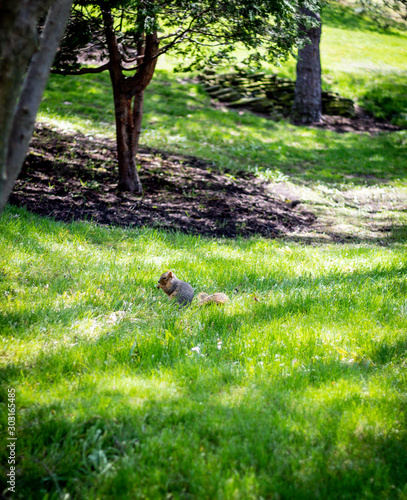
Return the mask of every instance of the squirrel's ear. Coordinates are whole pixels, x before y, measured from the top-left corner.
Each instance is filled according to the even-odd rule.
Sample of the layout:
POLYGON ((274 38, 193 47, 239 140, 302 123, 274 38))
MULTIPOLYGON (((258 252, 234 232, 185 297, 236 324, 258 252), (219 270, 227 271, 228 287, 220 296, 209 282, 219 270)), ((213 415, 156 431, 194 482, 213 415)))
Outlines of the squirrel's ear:
POLYGON ((173 278, 173 274, 172 271, 169 271, 168 274, 168 278, 173 278))

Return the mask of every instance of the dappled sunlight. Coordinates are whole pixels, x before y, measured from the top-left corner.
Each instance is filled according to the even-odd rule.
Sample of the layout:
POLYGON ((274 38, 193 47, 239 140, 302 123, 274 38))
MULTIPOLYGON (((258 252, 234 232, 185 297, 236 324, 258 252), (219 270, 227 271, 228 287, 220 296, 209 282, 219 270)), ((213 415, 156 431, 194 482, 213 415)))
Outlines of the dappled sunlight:
MULTIPOLYGON (((43 153, 47 163, 26 162, 39 179, 19 179, 23 201, 35 196, 44 217, 29 212, 30 206, 7 207, 0 220, 0 386, 6 402, 8 387, 16 390, 18 489, 36 498, 175 498, 208 499, 405 498, 407 491, 407 433, 405 417, 407 330, 407 176, 405 131, 374 135, 297 126, 230 108, 211 99, 193 77, 172 73, 173 61, 164 56, 147 90, 138 167, 145 191, 143 198, 116 191, 115 126, 110 82, 107 74, 72 77, 52 76, 45 93, 37 127, 30 154, 35 159, 43 153), (196 294, 190 306, 181 308, 156 287, 160 275, 169 269, 192 286, 196 294), (229 302, 198 306, 198 292, 227 294, 229 302), (205 234, 208 207, 213 209, 215 230, 205 234), (259 231, 277 220, 284 230, 269 233, 259 231), (251 216, 261 229, 242 233, 251 216), (235 232, 221 231, 222 225, 234 218, 235 232), (247 211, 237 217, 241 205, 247 211)), ((324 86, 348 96, 393 120, 394 102, 404 106, 405 34, 395 28, 388 34, 338 1, 324 12, 322 54, 324 86)), ((279 74, 294 75, 294 59, 279 74)))
POLYGON ((29 469, 22 458, 31 482, 53 471, 61 489, 68 484, 62 475, 70 460, 78 481, 88 481, 109 492, 126 486, 131 498, 162 480, 179 485, 179 477, 198 488, 196 495, 204 499, 208 491, 238 491, 247 499, 252 492, 310 493, 332 496, 339 473, 342 483, 351 474, 358 478, 359 493, 363 495, 366 473, 381 492, 391 483, 402 488, 403 474, 393 472, 388 464, 405 463, 405 430, 399 416, 403 404, 396 371, 402 368, 407 320, 404 245, 384 248, 372 245, 329 245, 313 247, 262 238, 217 240, 147 229, 102 228, 88 223, 62 224, 28 214, 8 208, 2 219, 0 247, 25 249, 14 261, 12 252, 1 262, 1 272, 12 280, 0 280, 0 299, 8 310, 1 318, 3 350, 1 354, 3 379, 16 385, 19 414, 19 446, 29 458, 35 448, 35 460, 29 469), (198 290, 227 292, 231 300, 224 306, 176 308, 154 286, 165 262, 198 290), (42 255, 39 278, 32 271, 32 261, 42 255), (60 263, 57 257, 65 240, 66 248, 60 263), (154 463, 157 476, 151 477, 149 463, 154 463), (235 463, 239 473, 230 473, 230 463, 235 463), (32 313, 21 306, 30 302, 32 313), (18 231, 9 230, 14 222, 18 231), (283 480, 289 472, 290 482, 283 480))
MULTIPOLYGON (((283 121, 278 123, 248 113, 225 109, 219 110, 211 108, 209 99, 203 100, 198 85, 185 81, 179 82, 170 72, 158 71, 150 86, 150 96, 146 96, 143 126, 142 143, 172 151, 198 155, 214 163, 214 167, 236 170, 259 171, 276 168, 293 181, 301 185, 318 181, 329 184, 351 182, 358 184, 372 183, 383 180, 405 182, 406 173, 402 168, 403 148, 398 147, 397 132, 391 137, 377 137, 374 142, 367 135, 339 134, 333 132, 292 126, 283 121), (163 113, 162 96, 163 90, 169 102, 163 113)), ((56 88, 50 87, 40 115, 40 120, 51 121, 61 129, 73 127, 86 135, 103 134, 113 137, 114 131, 113 117, 107 118, 112 111, 108 77, 101 75, 99 85, 92 87, 92 95, 99 92, 103 98, 103 110, 107 109, 106 115, 96 109, 90 113, 85 109, 76 111, 73 116, 69 109, 73 107, 62 102, 76 102, 74 92, 81 93, 80 80, 73 77, 59 77, 56 88), (55 100, 51 115, 46 109, 47 99, 55 100)))
MULTIPOLYGON (((219 124, 214 128, 211 136, 211 123, 204 124, 208 140, 202 141, 200 127, 185 140, 186 133, 194 131, 181 122, 177 128, 180 135, 174 143, 176 149, 187 153, 190 140, 196 141, 197 153, 209 159, 213 154, 219 167, 223 166, 233 170, 238 169, 253 171, 257 169, 260 174, 262 170, 277 168, 292 181, 300 185, 315 182, 316 179, 327 184, 352 182, 362 184, 385 180, 405 182, 406 173, 402 167, 403 153, 396 148, 392 141, 383 138, 374 143, 368 137, 345 134, 339 135, 333 132, 321 130, 303 131, 299 128, 291 129, 284 124, 279 124, 276 131, 264 130, 260 132, 258 127, 254 125, 248 130, 237 125, 238 137, 230 135, 230 130, 226 127, 223 134, 219 136, 219 124), (248 134, 252 139, 247 141, 248 134), (185 137, 180 141, 181 136, 185 137)), ((165 131, 166 127, 161 132, 164 142, 160 146, 172 148, 172 140, 165 131)), ((154 128, 149 136, 159 138, 160 131, 154 128)))

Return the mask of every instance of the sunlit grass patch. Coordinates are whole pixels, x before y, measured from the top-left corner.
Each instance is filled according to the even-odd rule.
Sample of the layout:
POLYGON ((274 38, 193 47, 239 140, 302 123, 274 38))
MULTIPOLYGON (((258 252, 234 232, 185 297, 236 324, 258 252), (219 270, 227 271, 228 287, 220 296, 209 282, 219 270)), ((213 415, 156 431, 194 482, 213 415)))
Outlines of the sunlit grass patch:
POLYGON ((405 244, 386 248, 373 245, 321 245, 316 247, 257 238, 246 240, 213 240, 143 229, 101 228, 88 223, 60 224, 28 214, 23 210, 7 209, 1 220, 0 253, 1 257, 0 307, 2 391, 13 385, 17 393, 19 448, 24 476, 20 478, 20 489, 27 498, 68 491, 82 498, 120 494, 122 498, 182 495, 185 488, 198 498, 236 495, 245 498, 276 494, 299 498, 321 491, 326 496, 355 493, 373 495, 403 490, 406 479, 404 471, 406 431, 401 415, 406 380, 402 372, 405 355, 406 309, 405 244), (224 291, 232 300, 224 307, 177 309, 154 286, 163 269, 173 268, 180 277, 191 282, 197 291, 224 291))
MULTIPOLYGON (((208 100, 199 94, 196 85, 178 81, 168 73, 158 71, 146 96, 142 144, 166 150, 196 155, 214 162, 214 167, 219 169, 246 170, 261 174, 302 183, 314 183, 318 181, 329 184, 350 182, 363 184, 384 181, 405 184, 404 158, 406 145, 404 132, 373 138, 366 135, 344 134, 340 135, 333 132, 292 126, 283 121, 278 123, 253 115, 226 109, 218 110, 211 108, 208 100), (164 115, 162 106, 163 92, 167 94, 168 104, 164 115)), ((86 134, 103 133, 100 123, 103 117, 95 121, 90 115, 71 122, 86 134)), ((71 81, 66 86, 66 98, 76 100, 68 92, 80 92, 81 80, 66 76, 71 81)), ((104 99, 110 92, 107 76, 104 81, 104 99)), ((64 109, 58 111, 62 120, 71 120, 70 115, 64 115, 64 109)), ((112 105, 109 98, 102 113, 110 112, 112 105)), ((53 96, 52 87, 48 92, 53 96)), ((47 119, 43 111, 42 118, 47 119)), ((81 99, 87 99, 86 94, 81 99)))

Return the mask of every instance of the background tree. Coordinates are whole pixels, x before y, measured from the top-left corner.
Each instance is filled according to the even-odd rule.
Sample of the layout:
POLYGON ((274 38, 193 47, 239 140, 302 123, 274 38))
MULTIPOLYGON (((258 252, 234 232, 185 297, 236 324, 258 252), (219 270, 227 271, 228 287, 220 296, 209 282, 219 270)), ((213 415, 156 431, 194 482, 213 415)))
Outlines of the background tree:
MULTIPOLYGON (((268 1, 255 0, 237 1, 203 0, 199 2, 188 0, 134 0, 119 2, 115 1, 82 1, 77 3, 55 65, 55 71, 64 74, 79 74, 109 71, 113 92, 116 127, 120 189, 142 193, 142 188, 137 172, 135 156, 138 148, 142 116, 144 91, 152 79, 158 57, 171 50, 183 61, 188 61, 187 68, 202 68, 231 60, 236 43, 240 43, 250 52, 249 59, 253 61, 261 58, 260 47, 265 46, 270 57, 275 59, 289 52, 298 40, 298 25, 301 19, 297 1, 278 0, 268 1), (96 56, 98 67, 89 67, 90 56, 96 56)), ((311 6, 315 1, 306 3, 311 6)))
POLYGON ((22 166, 33 130, 35 119, 45 86, 49 75, 49 71, 71 10, 72 0, 3 0, 0 4, 0 214, 4 207, 22 166), (37 33, 37 25, 40 18, 46 14, 45 26, 40 38, 37 33))
POLYGON ((322 99, 321 76, 320 48, 321 30, 321 22, 319 13, 311 10, 305 6, 301 6, 300 10, 302 15, 308 18, 306 22, 300 26, 300 32, 303 39, 303 45, 298 51, 296 71, 296 79, 294 100, 291 112, 291 121, 296 124, 307 124, 320 121, 322 116, 322 99))
MULTIPOLYGON (((291 113, 291 121, 295 124, 307 124, 320 121, 322 117, 322 94, 320 53, 321 21, 317 4, 310 8, 305 4, 300 7, 300 11, 307 21, 300 26, 304 45, 298 51, 296 73, 295 95, 291 113)), ((359 0, 362 10, 386 28, 397 18, 407 20, 407 0, 359 0)))

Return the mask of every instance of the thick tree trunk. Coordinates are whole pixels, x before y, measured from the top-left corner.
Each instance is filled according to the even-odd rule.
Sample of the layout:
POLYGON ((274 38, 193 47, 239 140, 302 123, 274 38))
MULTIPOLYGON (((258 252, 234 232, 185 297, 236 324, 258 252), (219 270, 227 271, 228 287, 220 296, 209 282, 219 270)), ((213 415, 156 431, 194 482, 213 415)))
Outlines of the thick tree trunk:
MULTIPOLYGON (((3 184, 7 177, 7 170, 6 166, 9 147, 9 137, 13 123, 15 111, 30 59, 38 48, 38 42, 36 34, 36 28, 37 20, 43 12, 43 5, 38 1, 23 1, 7 0, 0 3, 0 180, 3 184)), ((3 185, 0 194, 3 199, 3 185)))
POLYGON ((320 15, 305 8, 301 8, 302 13, 317 20, 319 24, 317 27, 307 29, 303 28, 305 32, 305 37, 310 39, 311 43, 306 45, 298 51, 297 72, 294 101, 291 113, 291 121, 296 124, 307 124, 320 121, 322 116, 321 79, 320 46, 321 30, 320 15))
POLYGON ((127 78, 121 78, 118 86, 113 84, 114 92, 118 155, 119 177, 119 181, 118 188, 123 191, 130 191, 142 194, 143 190, 137 171, 136 160, 141 132, 141 126, 143 113, 144 91, 150 82, 154 73, 156 62, 155 56, 158 51, 158 43, 157 34, 155 33, 146 37, 145 57, 146 63, 141 64, 137 72, 133 77, 127 78))
MULTIPOLYGON (((44 28, 40 40, 33 43, 33 37, 26 42, 24 57, 21 59, 17 58, 14 62, 19 65, 18 74, 25 73, 23 87, 15 80, 16 75, 2 73, 1 84, 4 78, 8 84, 10 77, 18 90, 18 105, 12 100, 7 104, 4 94, 0 100, 0 113, 3 117, 13 109, 11 125, 1 119, 0 126, 1 145, 0 152, 0 214, 4 207, 22 166, 33 130, 36 116, 54 57, 64 31, 71 10, 72 0, 56 0, 49 10, 44 28), (39 50, 32 56, 28 71, 27 66, 33 45, 37 48, 39 44, 39 50)), ((42 9, 47 2, 36 2, 42 5, 36 9, 36 13, 31 13, 30 18, 26 25, 26 34, 35 31, 37 17, 43 13, 42 9)), ((11 47, 16 50, 11 37, 11 47)), ((28 12, 24 11, 22 17, 26 16, 28 12)), ((7 49, 2 48, 2 56, 7 49)), ((13 92, 13 99, 17 99, 13 92)), ((32 8, 35 2, 31 2, 32 8)), ((2 63, 7 62, 4 58, 2 63)))

